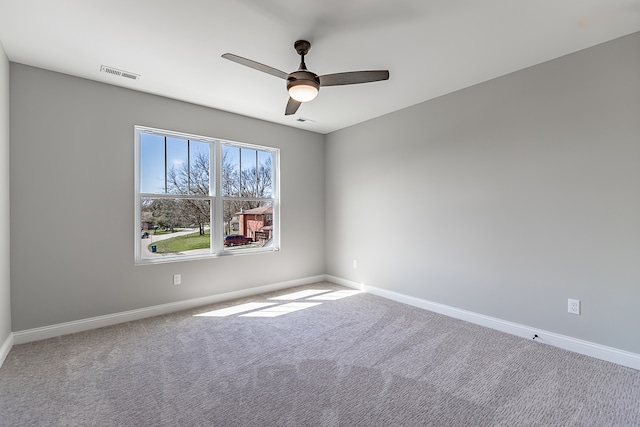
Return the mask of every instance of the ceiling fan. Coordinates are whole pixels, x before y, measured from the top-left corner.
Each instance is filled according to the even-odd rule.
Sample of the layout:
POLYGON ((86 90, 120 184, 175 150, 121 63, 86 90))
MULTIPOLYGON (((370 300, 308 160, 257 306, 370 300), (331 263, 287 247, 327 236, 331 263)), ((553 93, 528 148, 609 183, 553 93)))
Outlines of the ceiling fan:
POLYGON ((311 43, 305 40, 299 40, 294 43, 295 50, 301 57, 301 62, 298 70, 288 73, 260 63, 226 52, 222 57, 240 64, 283 79, 287 81, 287 89, 290 96, 285 111, 285 115, 295 114, 302 102, 312 101, 318 94, 320 87, 331 86, 347 85, 380 81, 389 79, 389 70, 376 70, 358 71, 329 74, 319 76, 307 69, 304 60, 305 55, 310 51, 311 43))

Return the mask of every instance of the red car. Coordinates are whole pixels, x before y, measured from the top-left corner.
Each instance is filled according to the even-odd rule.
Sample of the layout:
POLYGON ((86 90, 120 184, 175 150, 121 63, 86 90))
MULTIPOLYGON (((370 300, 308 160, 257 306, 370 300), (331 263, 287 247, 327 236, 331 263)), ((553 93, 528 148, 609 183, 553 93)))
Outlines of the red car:
POLYGON ((224 246, 229 246, 242 245, 250 243, 252 243, 251 239, 242 235, 236 235, 229 235, 225 237, 224 242, 224 246))

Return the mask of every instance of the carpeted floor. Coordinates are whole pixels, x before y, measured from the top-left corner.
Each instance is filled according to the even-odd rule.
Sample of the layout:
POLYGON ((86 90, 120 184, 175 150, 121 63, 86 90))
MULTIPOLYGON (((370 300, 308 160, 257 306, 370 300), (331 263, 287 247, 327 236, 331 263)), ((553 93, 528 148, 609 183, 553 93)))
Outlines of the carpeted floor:
POLYGON ((640 426, 640 372, 398 303, 328 283, 312 285, 13 347, 0 371, 0 425, 9 426, 640 426), (326 291, 292 300, 268 299, 294 292, 311 290, 326 291), (237 306, 249 303, 265 303, 269 307, 237 306))

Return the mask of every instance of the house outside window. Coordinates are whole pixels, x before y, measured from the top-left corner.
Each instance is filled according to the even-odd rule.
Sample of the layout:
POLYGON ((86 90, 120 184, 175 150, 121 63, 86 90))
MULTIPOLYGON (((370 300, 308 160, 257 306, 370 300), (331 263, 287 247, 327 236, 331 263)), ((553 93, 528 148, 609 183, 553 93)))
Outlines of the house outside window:
POLYGON ((261 207, 242 211, 237 213, 239 228, 238 230, 240 234, 253 238, 257 241, 267 241, 271 239, 271 234, 273 226, 272 221, 272 217, 273 207, 270 205, 266 205, 261 207))
POLYGON ((279 216, 278 183, 279 149, 136 126, 135 131, 135 145, 136 155, 135 260, 137 264, 142 264, 235 254, 279 250, 278 220, 279 216))

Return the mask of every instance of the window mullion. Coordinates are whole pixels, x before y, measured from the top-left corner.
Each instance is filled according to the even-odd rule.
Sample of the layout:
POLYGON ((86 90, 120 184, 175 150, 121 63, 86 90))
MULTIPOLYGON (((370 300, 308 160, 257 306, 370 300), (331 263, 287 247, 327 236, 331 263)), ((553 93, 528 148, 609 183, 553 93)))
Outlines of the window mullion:
POLYGON ((168 137, 164 136, 164 174, 165 194, 169 193, 168 192, 168 185, 167 164, 167 138, 168 137))
POLYGON ((219 141, 215 141, 212 145, 212 155, 210 155, 210 184, 209 188, 213 190, 213 199, 211 217, 211 251, 215 254, 219 254, 223 252, 223 222, 224 218, 223 209, 222 186, 222 145, 219 141))
POLYGON ((187 193, 189 194, 193 193, 191 191, 191 164, 190 145, 190 141, 191 140, 187 139, 187 193))

